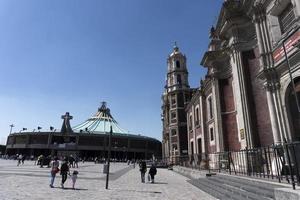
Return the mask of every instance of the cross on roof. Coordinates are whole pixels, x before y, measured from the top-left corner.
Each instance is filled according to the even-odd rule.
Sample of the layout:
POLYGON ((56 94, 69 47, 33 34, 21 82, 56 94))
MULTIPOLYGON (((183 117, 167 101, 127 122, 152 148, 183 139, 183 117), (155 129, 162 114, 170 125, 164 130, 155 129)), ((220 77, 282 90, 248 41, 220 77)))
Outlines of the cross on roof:
POLYGON ((69 112, 66 112, 66 114, 61 116, 61 117, 63 120, 62 128, 61 129, 61 133, 69 133, 73 132, 71 127, 70 124, 70 120, 73 119, 73 116, 70 116, 69 112))
POLYGON ((73 119, 73 116, 70 116, 69 112, 66 112, 66 114, 61 116, 61 118, 65 120, 69 120, 73 119))

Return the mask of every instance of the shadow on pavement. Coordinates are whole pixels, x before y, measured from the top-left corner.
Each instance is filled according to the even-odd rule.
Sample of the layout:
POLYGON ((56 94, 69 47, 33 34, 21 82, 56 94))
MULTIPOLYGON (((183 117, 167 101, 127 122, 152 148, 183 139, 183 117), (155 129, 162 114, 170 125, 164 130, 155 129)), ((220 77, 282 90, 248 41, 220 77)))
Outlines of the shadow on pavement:
POLYGON ((52 187, 54 188, 66 190, 87 190, 89 189, 81 188, 74 188, 74 189, 70 187, 66 187, 62 188, 63 187, 52 187))
POLYGON ((123 192, 121 191, 126 192, 135 192, 148 193, 155 193, 160 194, 163 192, 155 191, 145 191, 131 190, 122 190, 116 189, 116 191, 118 191, 123 192))
POLYGON ((155 183, 151 183, 154 184, 169 184, 165 182, 153 182, 155 183))

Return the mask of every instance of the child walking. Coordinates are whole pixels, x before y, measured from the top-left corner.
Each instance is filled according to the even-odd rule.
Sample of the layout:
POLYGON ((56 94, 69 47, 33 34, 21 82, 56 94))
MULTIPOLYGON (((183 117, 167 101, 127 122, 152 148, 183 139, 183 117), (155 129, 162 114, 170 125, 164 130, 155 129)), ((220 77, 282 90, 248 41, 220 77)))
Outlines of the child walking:
POLYGON ((74 170, 71 176, 72 184, 72 189, 75 189, 75 185, 79 172, 75 170, 74 170))

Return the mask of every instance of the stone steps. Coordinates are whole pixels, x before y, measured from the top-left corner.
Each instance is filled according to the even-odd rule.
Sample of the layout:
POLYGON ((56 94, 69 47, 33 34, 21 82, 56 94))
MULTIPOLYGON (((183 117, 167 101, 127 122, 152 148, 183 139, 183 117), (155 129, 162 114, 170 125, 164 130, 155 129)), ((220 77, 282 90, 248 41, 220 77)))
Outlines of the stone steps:
POLYGON ((233 176, 219 175, 220 174, 212 176, 197 179, 193 179, 189 180, 191 184, 208 193, 218 199, 222 199, 226 200, 229 199, 238 200, 242 199, 261 200, 269 200, 274 199, 274 188, 279 187, 280 186, 270 183, 264 183, 250 179, 245 179, 233 176))
POLYGON ((187 181, 196 187, 209 194, 218 199, 227 200, 240 200, 241 198, 241 197, 235 194, 231 194, 227 191, 221 188, 217 187, 212 187, 210 183, 209 183, 204 179, 200 181, 198 180, 189 180, 187 181))
POLYGON ((269 184, 262 183, 257 181, 247 180, 228 176, 221 177, 223 176, 214 176, 210 178, 210 179, 218 182, 224 184, 230 185, 232 186, 248 192, 253 193, 272 199, 274 198, 274 186, 270 186, 269 184))

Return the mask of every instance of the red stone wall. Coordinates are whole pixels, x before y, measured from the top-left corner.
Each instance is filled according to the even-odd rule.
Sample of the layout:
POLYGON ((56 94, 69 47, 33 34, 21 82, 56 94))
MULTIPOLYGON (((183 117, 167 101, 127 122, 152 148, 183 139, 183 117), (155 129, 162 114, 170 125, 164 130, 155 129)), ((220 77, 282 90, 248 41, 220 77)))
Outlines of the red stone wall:
POLYGON ((222 116, 222 125, 223 131, 224 145, 224 149, 225 151, 232 150, 239 150, 241 147, 238 136, 239 133, 237 129, 237 122, 236 115, 235 108, 233 93, 232 82, 232 77, 229 77, 231 78, 219 80, 220 99, 222 116))
POLYGON ((273 144, 273 138, 271 125, 268 107, 267 100, 266 92, 263 88, 263 81, 257 78, 257 73, 258 75, 260 69, 259 58, 259 52, 258 48, 251 51, 243 52, 243 63, 245 75, 247 91, 249 106, 250 114, 252 122, 252 130, 254 138, 255 146, 265 146, 273 144))

